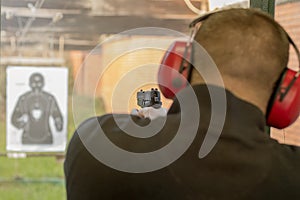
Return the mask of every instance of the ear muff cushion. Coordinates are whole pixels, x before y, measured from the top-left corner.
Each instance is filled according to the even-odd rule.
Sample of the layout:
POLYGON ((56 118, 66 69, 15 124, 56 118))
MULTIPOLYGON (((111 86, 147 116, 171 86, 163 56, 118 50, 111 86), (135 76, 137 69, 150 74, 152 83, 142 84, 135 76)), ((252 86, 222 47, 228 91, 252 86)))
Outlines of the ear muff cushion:
POLYGON ((184 58, 189 64, 191 55, 184 55, 186 50, 187 42, 183 41, 175 41, 169 48, 165 53, 160 66, 158 73, 158 81, 159 87, 162 93, 166 98, 173 99, 176 93, 185 88, 188 83, 188 79, 190 70, 189 67, 181 72, 182 73, 179 72, 184 58))
POLYGON ((289 89, 285 96, 283 95, 290 84, 293 80, 297 72, 296 72, 287 68, 284 74, 283 73, 282 79, 279 84, 274 95, 270 102, 268 115, 267 118, 267 125, 277 128, 282 129, 287 127, 297 120, 299 116, 300 112, 300 78, 298 77, 293 83, 289 89))

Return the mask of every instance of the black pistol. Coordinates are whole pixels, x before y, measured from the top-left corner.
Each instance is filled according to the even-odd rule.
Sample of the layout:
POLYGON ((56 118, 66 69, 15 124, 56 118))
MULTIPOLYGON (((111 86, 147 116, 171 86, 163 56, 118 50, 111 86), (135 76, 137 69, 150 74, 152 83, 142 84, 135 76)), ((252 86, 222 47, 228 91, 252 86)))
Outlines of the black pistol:
POLYGON ((161 107, 162 103, 161 100, 160 93, 157 88, 151 88, 151 90, 149 91, 145 91, 141 90, 138 92, 137 93, 137 103, 141 108, 148 107, 152 107, 157 109, 161 107))

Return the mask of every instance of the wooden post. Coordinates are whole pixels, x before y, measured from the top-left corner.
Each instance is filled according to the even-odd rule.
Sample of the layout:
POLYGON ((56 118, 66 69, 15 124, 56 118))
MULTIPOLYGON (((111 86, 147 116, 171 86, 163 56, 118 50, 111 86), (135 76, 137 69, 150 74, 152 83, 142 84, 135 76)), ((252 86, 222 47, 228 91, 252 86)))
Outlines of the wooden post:
POLYGON ((274 17, 275 7, 275 0, 250 0, 250 8, 258 8, 267 13, 273 17, 274 17))

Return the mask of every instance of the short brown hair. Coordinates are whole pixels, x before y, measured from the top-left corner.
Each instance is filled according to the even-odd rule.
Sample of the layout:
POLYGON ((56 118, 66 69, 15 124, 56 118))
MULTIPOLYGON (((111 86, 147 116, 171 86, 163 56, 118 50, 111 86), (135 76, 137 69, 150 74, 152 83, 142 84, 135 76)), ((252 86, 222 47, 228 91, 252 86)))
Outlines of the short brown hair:
POLYGON ((251 9, 231 9, 218 12, 207 18, 202 24, 196 35, 195 40, 206 49, 215 62, 222 74, 228 76, 236 77, 244 79, 246 78, 249 83, 252 81, 259 85, 266 84, 274 84, 283 70, 286 66, 288 61, 289 42, 286 33, 282 27, 269 16, 257 10, 251 9))

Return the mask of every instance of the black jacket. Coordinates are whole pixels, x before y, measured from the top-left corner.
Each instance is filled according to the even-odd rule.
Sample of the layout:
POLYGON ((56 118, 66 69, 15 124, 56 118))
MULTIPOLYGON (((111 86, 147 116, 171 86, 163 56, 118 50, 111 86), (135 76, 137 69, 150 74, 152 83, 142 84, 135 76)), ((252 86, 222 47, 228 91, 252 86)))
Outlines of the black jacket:
MULTIPOLYGON (((78 133, 97 144, 102 145, 98 138, 99 130, 99 123, 107 138, 117 146, 128 151, 138 153, 152 152, 162 148, 173 140, 180 124, 181 116, 180 104, 175 100, 169 111, 164 128, 154 136, 144 139, 133 137, 125 133, 116 123, 112 115, 107 115, 86 120, 74 134, 68 149, 65 162, 65 168, 67 195, 69 200, 110 199, 189 199, 193 200, 202 199, 300 199, 300 150, 296 147, 280 144, 274 140, 264 131, 265 121, 263 113, 256 107, 236 97, 226 90, 227 104, 226 120, 220 138, 210 153, 200 160, 198 154, 210 122, 211 112, 211 102, 207 87, 203 85, 199 85, 194 88, 200 110, 200 120, 195 122, 191 119, 191 123, 197 123, 198 129, 197 134, 192 143, 182 156, 168 166, 161 169, 145 173, 129 173, 116 170, 97 160, 82 143, 78 133)), ((136 117, 132 117, 135 123, 143 127, 150 123, 150 119, 140 119, 136 117)), ((186 92, 182 91, 179 96, 188 98, 186 92)), ((117 118, 126 118, 128 115, 116 115, 117 118)), ((118 158, 120 162, 130 162, 125 159, 118 158)), ((103 150, 100 154, 109 153, 103 150)), ((164 157, 157 157, 158 161, 164 157)), ((183 134, 191 134, 187 132, 183 134)))

